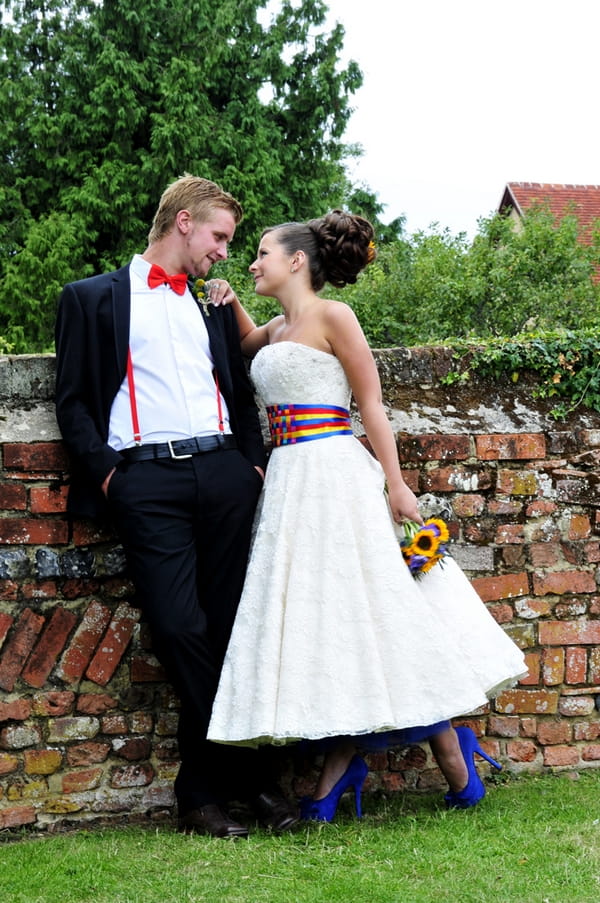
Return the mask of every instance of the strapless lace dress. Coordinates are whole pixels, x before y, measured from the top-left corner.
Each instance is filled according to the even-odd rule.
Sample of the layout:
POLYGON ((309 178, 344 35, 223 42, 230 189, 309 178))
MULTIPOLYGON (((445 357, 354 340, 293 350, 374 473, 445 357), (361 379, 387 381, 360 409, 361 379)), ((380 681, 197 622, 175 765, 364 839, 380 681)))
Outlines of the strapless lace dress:
MULTIPOLYGON (((493 619, 459 567, 450 557, 416 581, 405 565, 386 501, 382 468, 353 435, 341 435, 273 448, 255 524, 255 532, 245 585, 222 673, 208 734, 211 740, 258 745, 343 735, 360 735, 431 724, 471 712, 526 673, 523 654, 493 619)), ((334 356, 301 344, 282 342, 262 348, 253 361, 251 376, 264 405, 304 404, 350 406, 350 389, 342 366, 334 356)))

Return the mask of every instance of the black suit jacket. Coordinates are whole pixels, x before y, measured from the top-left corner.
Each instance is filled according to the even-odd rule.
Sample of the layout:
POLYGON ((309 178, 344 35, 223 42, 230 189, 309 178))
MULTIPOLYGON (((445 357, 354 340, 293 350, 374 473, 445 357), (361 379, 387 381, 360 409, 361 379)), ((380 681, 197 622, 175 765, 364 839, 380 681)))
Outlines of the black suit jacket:
MULTIPOLYGON (((107 444, 109 421, 112 403, 126 374, 131 300, 129 264, 119 270, 69 284, 65 287, 60 298, 56 326, 56 408, 58 424, 72 459, 72 469, 68 508, 74 515, 97 516, 105 510, 101 485, 110 470, 122 460, 121 455, 107 444)), ((253 465, 265 466, 264 445, 252 389, 241 352, 237 324, 230 306, 211 307, 209 314, 199 305, 207 327, 210 345, 221 391, 229 409, 231 427, 241 451, 253 465)))

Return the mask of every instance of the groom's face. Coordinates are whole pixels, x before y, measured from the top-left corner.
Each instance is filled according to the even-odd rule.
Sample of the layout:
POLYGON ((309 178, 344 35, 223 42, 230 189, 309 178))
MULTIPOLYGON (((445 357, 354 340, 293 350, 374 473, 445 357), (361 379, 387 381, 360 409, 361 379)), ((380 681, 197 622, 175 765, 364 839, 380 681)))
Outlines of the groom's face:
POLYGON ((213 263, 226 259, 228 255, 228 245, 234 236, 236 224, 233 216, 228 210, 216 207, 207 220, 201 222, 190 219, 184 242, 185 250, 185 271, 196 277, 205 277, 213 263))

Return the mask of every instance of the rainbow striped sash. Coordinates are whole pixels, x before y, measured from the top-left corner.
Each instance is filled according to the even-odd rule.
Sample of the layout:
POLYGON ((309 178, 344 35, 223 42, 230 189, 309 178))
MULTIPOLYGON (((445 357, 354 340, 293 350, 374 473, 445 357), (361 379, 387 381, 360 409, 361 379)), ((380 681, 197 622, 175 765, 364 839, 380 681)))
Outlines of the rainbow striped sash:
POLYGON ((270 433, 274 447, 342 435, 352 435, 352 431, 349 413, 347 409, 337 406, 311 405, 305 404, 290 404, 288 405, 273 405, 267 406, 270 433))

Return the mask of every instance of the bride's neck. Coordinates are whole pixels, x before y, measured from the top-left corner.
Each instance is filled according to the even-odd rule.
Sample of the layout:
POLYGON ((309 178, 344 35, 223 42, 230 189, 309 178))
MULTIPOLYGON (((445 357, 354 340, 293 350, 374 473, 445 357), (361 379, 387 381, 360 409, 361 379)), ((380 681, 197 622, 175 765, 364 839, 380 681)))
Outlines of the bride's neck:
POLYGON ((311 308, 320 301, 319 297, 312 291, 302 290, 298 292, 289 292, 286 296, 279 299, 283 309, 285 319, 287 323, 292 324, 298 320, 311 308))

